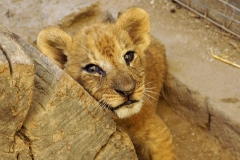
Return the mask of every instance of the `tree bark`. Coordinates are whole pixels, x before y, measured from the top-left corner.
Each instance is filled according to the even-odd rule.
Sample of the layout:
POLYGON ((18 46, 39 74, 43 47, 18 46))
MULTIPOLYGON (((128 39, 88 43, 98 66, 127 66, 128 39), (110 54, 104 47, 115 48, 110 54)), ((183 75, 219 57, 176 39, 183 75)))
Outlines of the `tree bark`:
POLYGON ((46 57, 33 47, 25 42, 16 35, 11 33, 5 28, 0 25, 0 121, 1 125, 0 130, 0 154, 2 159, 84 159, 103 159, 137 159, 133 145, 127 134, 117 129, 114 120, 115 116, 108 110, 103 108, 75 81, 46 57))

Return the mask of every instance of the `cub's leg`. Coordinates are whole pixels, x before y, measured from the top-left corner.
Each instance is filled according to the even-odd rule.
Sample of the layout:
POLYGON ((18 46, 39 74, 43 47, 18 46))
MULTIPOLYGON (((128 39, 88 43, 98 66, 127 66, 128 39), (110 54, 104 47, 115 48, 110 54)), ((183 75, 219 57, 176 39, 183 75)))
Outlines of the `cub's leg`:
POLYGON ((144 105, 139 113, 128 118, 122 119, 118 119, 117 122, 121 128, 127 132, 131 138, 135 147, 138 157, 141 160, 173 160, 175 159, 174 150, 172 142, 172 138, 168 129, 160 117, 155 114, 155 110, 150 106, 144 105))

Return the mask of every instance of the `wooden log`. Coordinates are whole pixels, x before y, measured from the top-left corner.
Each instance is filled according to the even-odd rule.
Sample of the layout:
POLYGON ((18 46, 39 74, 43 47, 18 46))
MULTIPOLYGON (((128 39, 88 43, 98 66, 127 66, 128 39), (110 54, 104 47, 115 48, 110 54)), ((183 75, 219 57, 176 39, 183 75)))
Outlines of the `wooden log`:
POLYGON ((34 79, 34 65, 29 57, 24 54, 24 50, 14 37, 9 36, 10 32, 6 29, 0 25, 0 154, 4 152, 6 156, 9 160, 14 150, 15 136, 16 132, 20 129, 24 121, 30 105, 32 94, 34 79))
POLYGON ((4 36, 13 38, 24 48, 25 56, 27 55, 33 62, 35 67, 34 82, 34 86, 32 100, 29 111, 21 128, 16 135, 18 140, 13 145, 17 146, 17 150, 12 151, 15 156, 21 159, 106 159, 137 159, 133 145, 127 134, 118 130, 115 124, 114 119, 115 117, 112 112, 103 108, 75 81, 46 57, 33 47, 25 42, 20 38, 12 33, 9 33, 4 36))

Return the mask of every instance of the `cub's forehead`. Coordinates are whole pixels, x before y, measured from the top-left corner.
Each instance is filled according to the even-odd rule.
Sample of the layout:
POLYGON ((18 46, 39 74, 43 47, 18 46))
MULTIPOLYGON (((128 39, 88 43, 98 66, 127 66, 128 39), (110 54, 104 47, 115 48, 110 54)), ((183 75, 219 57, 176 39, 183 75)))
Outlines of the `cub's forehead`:
POLYGON ((132 41, 128 33, 117 26, 113 24, 98 24, 84 28, 76 35, 73 38, 78 47, 82 57, 81 58, 85 57, 85 62, 90 63, 97 64, 102 67, 105 68, 112 68, 112 65, 116 63, 121 64, 125 64, 123 57, 126 53, 128 51, 133 50, 135 49, 132 41))
POLYGON ((82 50, 83 47, 86 51, 91 52, 95 54, 101 54, 101 56, 112 57, 126 53, 129 50, 134 50, 134 45, 128 33, 124 30, 114 24, 96 24, 82 29, 78 34, 73 37, 75 42, 82 50))
POLYGON ((95 45, 99 45, 99 47, 105 46, 119 45, 124 45, 125 48, 129 47, 134 44, 133 43, 129 35, 126 31, 122 29, 118 26, 114 24, 106 24, 98 23, 100 24, 95 24, 84 28, 81 30, 80 31, 80 35, 76 37, 79 38, 83 40, 88 43, 93 43, 93 41, 95 45))

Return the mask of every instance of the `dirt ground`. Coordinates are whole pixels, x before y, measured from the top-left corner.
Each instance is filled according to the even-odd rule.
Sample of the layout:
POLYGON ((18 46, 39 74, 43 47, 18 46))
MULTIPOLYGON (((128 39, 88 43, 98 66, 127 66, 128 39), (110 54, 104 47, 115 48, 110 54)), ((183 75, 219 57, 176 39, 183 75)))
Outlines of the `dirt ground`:
MULTIPOLYGON (((167 57, 170 65, 168 69, 176 71, 186 69, 187 66, 183 63, 178 62, 187 58, 193 58, 192 64, 198 62, 194 59, 199 59, 208 63, 222 63, 220 62, 213 62, 213 58, 206 52, 212 49, 217 54, 224 52, 227 53, 231 53, 236 50, 238 46, 237 40, 227 33, 209 23, 201 18, 169 0, 117 0, 113 1, 107 0, 100 0, 100 6, 103 11, 108 11, 112 14, 113 18, 117 17, 119 11, 123 10, 131 6, 139 6, 145 9, 150 15, 152 28, 151 33, 165 44, 167 51, 167 57), (187 56, 185 56, 181 53, 186 51, 187 56), (201 54, 195 55, 194 53, 198 52, 201 54), (219 34, 221 38, 219 40, 219 34), (170 53, 175 53, 174 55, 170 53)), ((59 0, 55 1, 41 0, 34 1, 22 0, 4 0, 0 2, 0 15, 1 23, 11 31, 17 34, 29 43, 34 44, 36 40, 37 33, 45 26, 61 23, 61 18, 70 13, 64 13, 64 11, 68 12, 67 8, 74 8, 75 3, 81 4, 90 3, 90 1, 72 2, 72 3, 59 0)), ((228 160, 235 159, 226 148, 221 148, 219 143, 215 138, 211 136, 204 130, 187 122, 171 110, 171 107, 167 106, 162 99, 159 103, 158 113, 164 120, 172 132, 177 156, 179 160, 228 160)), ((189 74, 196 75, 196 73, 189 69, 189 74)), ((203 81, 197 85, 204 86, 205 81, 203 81)), ((192 67, 195 68, 200 66, 193 65, 192 67)), ((73 12, 77 12, 77 8, 76 10, 70 10, 73 12)), ((210 89, 203 89, 203 92, 210 89)), ((180 75, 183 77, 186 75, 180 75)))
POLYGON ((215 138, 210 135, 204 130, 194 125, 183 119, 178 115, 174 112, 172 110, 166 103, 162 98, 159 102, 158 111, 157 110, 158 115, 162 118, 169 128, 172 134, 175 148, 176 155, 178 160, 234 160, 235 158, 231 156, 231 152, 227 149, 226 148, 222 148, 216 138, 215 138))

